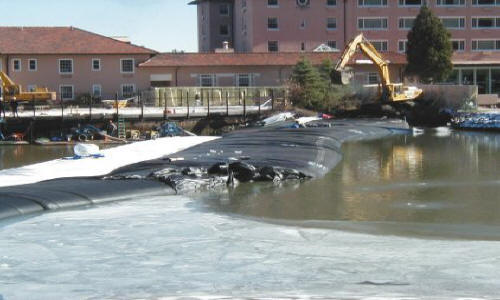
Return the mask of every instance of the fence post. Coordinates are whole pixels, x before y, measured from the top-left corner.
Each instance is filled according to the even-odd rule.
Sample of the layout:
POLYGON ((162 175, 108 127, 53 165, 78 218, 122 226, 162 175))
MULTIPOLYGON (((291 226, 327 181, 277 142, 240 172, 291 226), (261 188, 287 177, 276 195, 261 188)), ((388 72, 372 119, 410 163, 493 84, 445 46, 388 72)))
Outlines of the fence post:
MULTIPOLYGON (((33 115, 33 119, 37 118, 36 117, 36 111, 35 102, 35 98, 36 97, 32 96, 32 103, 33 115)), ((16 112, 17 114, 17 111, 16 112)))
POLYGON ((261 95, 259 90, 258 95, 258 115, 260 119, 261 113, 261 95))
POLYGON ((93 120, 92 119, 92 108, 93 100, 93 96, 91 95, 89 99, 89 121, 93 120))
POLYGON ((271 111, 274 111, 274 99, 275 101, 274 93, 274 89, 271 89, 271 111))
POLYGON ((167 93, 165 89, 164 94, 164 115, 163 113, 164 117, 164 122, 167 118, 168 120, 167 109, 167 93))
POLYGON ((210 103, 211 97, 213 101, 213 89, 212 87, 210 91, 209 89, 207 100, 207 118, 211 117, 210 116, 210 103))
POLYGON ((140 120, 143 121, 144 117, 144 103, 142 95, 139 95, 139 102, 141 106, 141 115, 140 120))
POLYGON ((187 119, 189 119, 190 108, 189 103, 189 91, 188 89, 186 97, 187 99, 186 98, 187 106, 187 119))
POLYGON ((226 96, 225 94, 226 98, 226 116, 229 116, 229 91, 226 91, 226 96))
POLYGON ((243 94, 243 115, 245 122, 246 120, 246 92, 244 89, 243 94))
POLYGON ((115 93, 115 97, 116 113, 116 122, 118 122, 119 114, 119 109, 118 96, 118 92, 115 93))

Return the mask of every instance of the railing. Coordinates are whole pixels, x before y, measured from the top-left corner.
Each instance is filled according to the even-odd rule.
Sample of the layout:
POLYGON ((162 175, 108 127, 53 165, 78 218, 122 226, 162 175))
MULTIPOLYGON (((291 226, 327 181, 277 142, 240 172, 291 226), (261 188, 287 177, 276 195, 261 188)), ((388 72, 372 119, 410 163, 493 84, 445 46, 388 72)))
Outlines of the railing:
MULTIPOLYGON (((68 100, 50 103, 36 102, 38 103, 29 102, 21 103, 18 109, 19 117, 38 117, 83 118, 113 118, 119 115, 128 118, 164 118, 175 117, 179 118, 202 117, 208 117, 216 115, 231 116, 241 115, 245 117, 249 114, 259 114, 265 111, 271 111, 285 107, 287 95, 285 87, 209 87, 174 87, 170 88, 154 88, 124 97, 116 94, 103 95, 99 97, 92 97, 88 95, 75 96, 75 100, 68 100)), ((9 104, 5 102, 6 116, 10 117, 14 112, 9 112, 10 108, 9 104)))

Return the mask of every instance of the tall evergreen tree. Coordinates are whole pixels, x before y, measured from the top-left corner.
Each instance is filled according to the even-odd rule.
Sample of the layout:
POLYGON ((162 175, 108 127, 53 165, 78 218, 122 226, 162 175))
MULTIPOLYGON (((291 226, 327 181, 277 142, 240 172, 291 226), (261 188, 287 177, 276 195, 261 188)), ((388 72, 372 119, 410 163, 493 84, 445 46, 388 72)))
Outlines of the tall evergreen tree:
POLYGON ((408 41, 406 53, 408 64, 406 69, 407 75, 417 75, 422 82, 427 83, 437 82, 445 80, 451 73, 453 66, 451 62, 451 58, 453 51, 450 39, 450 34, 441 22, 425 4, 421 9, 416 19, 413 27, 408 34, 408 41))
POLYGON ((310 61, 304 58, 294 66, 291 77, 291 81, 299 87, 300 87, 296 100, 298 105, 309 109, 313 109, 319 105, 317 104, 323 101, 327 82, 322 77, 318 69, 314 67, 310 61))

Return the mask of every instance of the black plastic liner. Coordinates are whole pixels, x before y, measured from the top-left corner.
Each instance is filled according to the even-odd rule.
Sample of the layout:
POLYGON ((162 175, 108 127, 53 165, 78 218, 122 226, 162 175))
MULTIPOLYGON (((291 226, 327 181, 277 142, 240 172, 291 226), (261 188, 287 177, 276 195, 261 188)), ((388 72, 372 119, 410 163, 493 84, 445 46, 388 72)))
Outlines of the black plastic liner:
POLYGON ((57 179, 33 184, 0 188, 0 219, 50 210, 68 208, 104 202, 149 197, 156 195, 169 195, 182 192, 231 186, 239 181, 269 181, 302 180, 323 176, 333 168, 341 159, 341 145, 345 140, 375 138, 406 130, 405 124, 388 121, 359 121, 338 121, 331 123, 332 127, 326 127, 320 123, 312 124, 310 128, 290 129, 285 123, 281 127, 249 129, 231 133, 220 139, 201 144, 169 156, 139 163, 120 168, 107 175, 98 177, 57 179))

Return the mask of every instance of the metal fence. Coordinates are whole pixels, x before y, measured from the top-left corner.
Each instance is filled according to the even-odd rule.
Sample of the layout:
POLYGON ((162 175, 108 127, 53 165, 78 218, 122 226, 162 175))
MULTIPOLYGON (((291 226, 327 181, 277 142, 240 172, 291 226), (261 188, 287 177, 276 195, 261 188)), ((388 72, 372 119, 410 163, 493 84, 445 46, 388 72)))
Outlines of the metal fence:
MULTIPOLYGON (((208 117, 216 115, 234 116, 238 115, 245 116, 249 114, 259 114, 265 111, 272 111, 286 106, 287 92, 284 87, 173 87, 169 88, 154 88, 129 95, 125 97, 114 94, 103 95, 96 97, 86 94, 76 96, 74 100, 68 100, 50 103, 49 102, 37 103, 28 102, 19 104, 18 113, 20 117, 85 118, 109 118, 120 116, 127 118, 162 118, 177 117, 181 118, 188 117, 208 117)), ((6 116, 11 117, 14 112, 9 112, 10 108, 9 104, 5 102, 6 116)))

